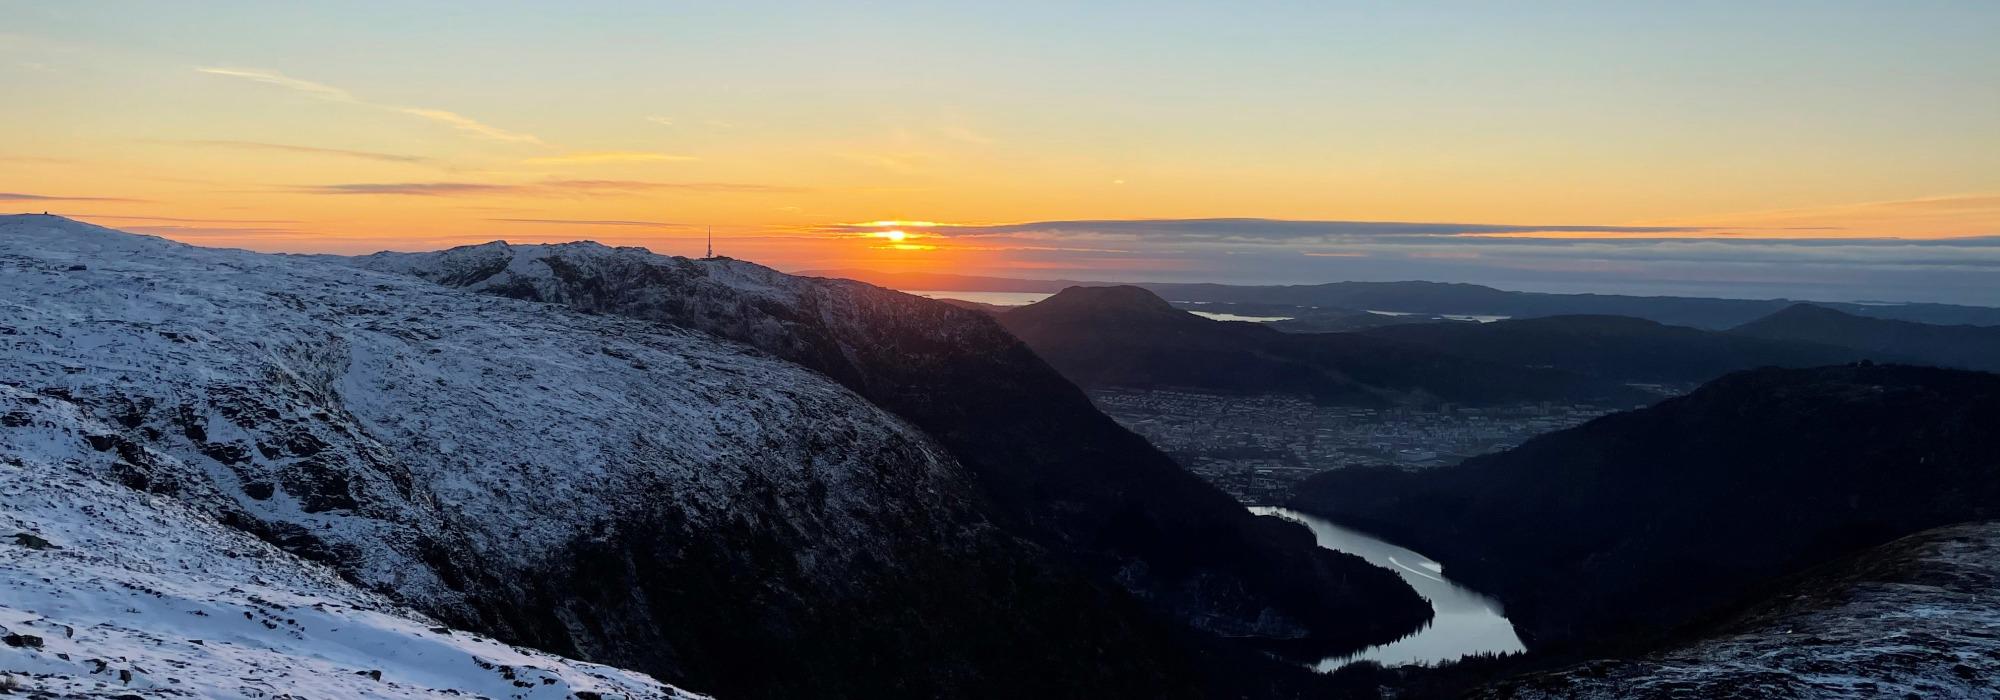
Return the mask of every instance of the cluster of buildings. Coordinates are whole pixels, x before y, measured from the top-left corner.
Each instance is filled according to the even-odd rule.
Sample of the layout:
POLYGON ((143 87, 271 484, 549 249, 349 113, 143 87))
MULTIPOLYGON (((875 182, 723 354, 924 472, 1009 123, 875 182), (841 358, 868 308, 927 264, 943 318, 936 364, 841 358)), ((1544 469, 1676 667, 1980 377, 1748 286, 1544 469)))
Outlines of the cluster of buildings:
POLYGON ((1432 407, 1366 408, 1318 405, 1295 397, 1267 395, 1229 396, 1172 391, 1099 390, 1091 395, 1104 412, 1144 437, 1191 470, 1247 504, 1276 504, 1287 498, 1295 484, 1319 472, 1351 466, 1389 464, 1418 470, 1455 463, 1468 457, 1508 449, 1535 435, 1574 426, 1619 409, 1585 404, 1544 403, 1475 407, 1446 404, 1432 407))

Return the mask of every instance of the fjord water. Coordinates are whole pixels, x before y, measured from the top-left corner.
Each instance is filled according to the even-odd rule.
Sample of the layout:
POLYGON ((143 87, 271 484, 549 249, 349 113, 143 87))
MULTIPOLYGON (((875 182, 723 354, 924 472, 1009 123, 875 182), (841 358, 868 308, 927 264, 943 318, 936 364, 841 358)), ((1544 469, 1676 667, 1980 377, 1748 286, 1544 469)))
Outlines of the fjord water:
MULTIPOLYGON (((1040 292, 994 292, 960 291, 905 290, 906 293, 933 299, 953 299, 1006 307, 1013 307, 1029 305, 1051 297, 1054 293, 1040 292)), ((1233 321, 1266 322, 1290 320, 1289 316, 1256 316, 1200 311, 1190 311, 1197 315, 1216 320, 1233 321)))
POLYGON ((1386 666, 1440 663, 1475 654, 1523 652, 1524 648, 1510 621, 1505 617, 1498 602, 1449 580, 1443 576, 1442 566, 1423 555, 1308 514, 1280 507, 1252 506, 1251 512, 1292 520, 1310 528, 1322 547, 1359 556, 1371 563, 1394 571, 1433 606, 1434 618, 1429 625, 1401 639, 1343 656, 1326 657, 1315 664, 1316 671, 1328 672, 1358 661, 1373 661, 1386 666))
POLYGON ((1028 305, 1041 301, 1054 295, 1048 292, 992 292, 970 291, 902 290, 906 293, 933 299, 952 299, 1007 307, 1028 305))

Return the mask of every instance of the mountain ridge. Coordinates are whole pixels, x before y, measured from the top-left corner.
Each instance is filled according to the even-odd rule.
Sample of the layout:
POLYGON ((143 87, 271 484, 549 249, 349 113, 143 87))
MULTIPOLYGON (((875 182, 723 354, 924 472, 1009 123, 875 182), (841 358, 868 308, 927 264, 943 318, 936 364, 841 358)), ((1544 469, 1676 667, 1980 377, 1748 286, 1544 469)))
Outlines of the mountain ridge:
POLYGON ((1429 608, 1395 577, 1360 560, 1319 549, 1305 529, 1256 517, 1097 410, 1085 395, 988 315, 858 282, 794 277, 742 261, 661 256, 642 250, 581 243, 555 246, 468 247, 430 253, 383 253, 351 259, 355 265, 445 282, 480 293, 559 304, 591 313, 624 316, 703 332, 741 342, 829 377, 933 436, 973 474, 998 523, 1131 594, 1169 619, 1222 638, 1262 637, 1355 647, 1396 637, 1425 620, 1429 608))
POLYGON ((1601 382, 1558 370, 1491 363, 1393 339, 1354 333, 1283 333, 1256 323, 1207 319, 1175 308, 1147 289, 1124 287, 1071 287, 1046 300, 998 313, 996 319, 1074 382, 1091 388, 1188 389, 1230 394, 1280 393, 1306 396, 1322 403, 1376 405, 1430 401, 1481 403, 1575 399, 1582 396, 1621 402, 1643 399, 1640 393, 1613 382, 1601 382))
MULTIPOLYGON (((176 501, 449 624, 547 651, 642 670, 685 687, 749 697, 798 694, 905 696, 1090 687, 1111 695, 1185 694, 1194 682, 1160 632, 1127 603, 1049 565, 1037 548, 1001 532, 978 510, 970 476, 928 436, 826 378, 747 346, 687 329, 462 291, 323 258, 198 248, 51 217, 2 217, 0 229, 0 377, 37 400, 71 406, 107 430, 47 444, 58 460, 100 465, 101 478, 121 488, 176 501)), ((31 430, 36 418, 9 414, 0 432, 31 430)))
MULTIPOLYGON (((1602 314, 1638 317, 1669 324, 1723 331, 1781 310, 1802 300, 1552 293, 1512 291, 1468 283, 1421 281, 1377 282, 1353 281, 1287 285, 1234 285, 1210 283, 1114 282, 1022 279, 924 273, 886 273, 868 270, 844 269, 804 271, 798 274, 847 277, 898 289, 1030 292, 1055 292, 1069 286, 1103 286, 1130 284, 1146 288, 1174 302, 1209 302, 1290 305, 1294 307, 1455 315, 1495 315, 1519 318, 1557 315, 1602 314)), ((1909 303, 1809 301, 1858 315, 1928 323, 2000 326, 2000 308, 1926 302, 1909 303)))

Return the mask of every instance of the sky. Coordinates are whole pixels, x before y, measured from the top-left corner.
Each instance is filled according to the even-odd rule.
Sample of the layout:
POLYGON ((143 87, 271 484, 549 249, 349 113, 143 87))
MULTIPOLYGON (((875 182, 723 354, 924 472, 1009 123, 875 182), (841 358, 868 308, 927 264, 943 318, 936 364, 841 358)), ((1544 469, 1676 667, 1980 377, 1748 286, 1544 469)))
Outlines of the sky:
POLYGON ((288 252, 419 250, 495 240, 538 242, 586 239, 698 256, 712 226, 721 253, 789 270, 864 268, 1048 278, 1259 283, 1431 279, 1535 290, 2000 303, 2000 40, 2000 2, 1103 2, 715 3, 625 2, 0 2, 0 211, 46 211, 192 243, 288 252))

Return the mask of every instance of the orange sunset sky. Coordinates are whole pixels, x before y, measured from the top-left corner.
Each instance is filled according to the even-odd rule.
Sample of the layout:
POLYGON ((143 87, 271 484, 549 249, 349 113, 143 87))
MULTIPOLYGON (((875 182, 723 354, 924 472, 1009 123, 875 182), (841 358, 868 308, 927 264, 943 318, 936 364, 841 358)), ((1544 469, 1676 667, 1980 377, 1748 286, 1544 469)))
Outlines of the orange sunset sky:
POLYGON ((1441 278, 1554 289, 1609 284, 1730 294, 1807 293, 1977 301, 2000 256, 2000 6, 1983 2, 1815 2, 1626 4, 1582 3, 1135 3, 684 4, 627 2, 515 3, 0 2, 0 210, 44 211, 193 243, 292 252, 407 251, 486 241, 594 240, 694 255, 712 225, 723 253, 787 269, 869 268, 1048 277, 1298 282, 1369 278, 1441 278), (1844 279, 1875 280, 1880 289, 1841 288, 1844 279))

